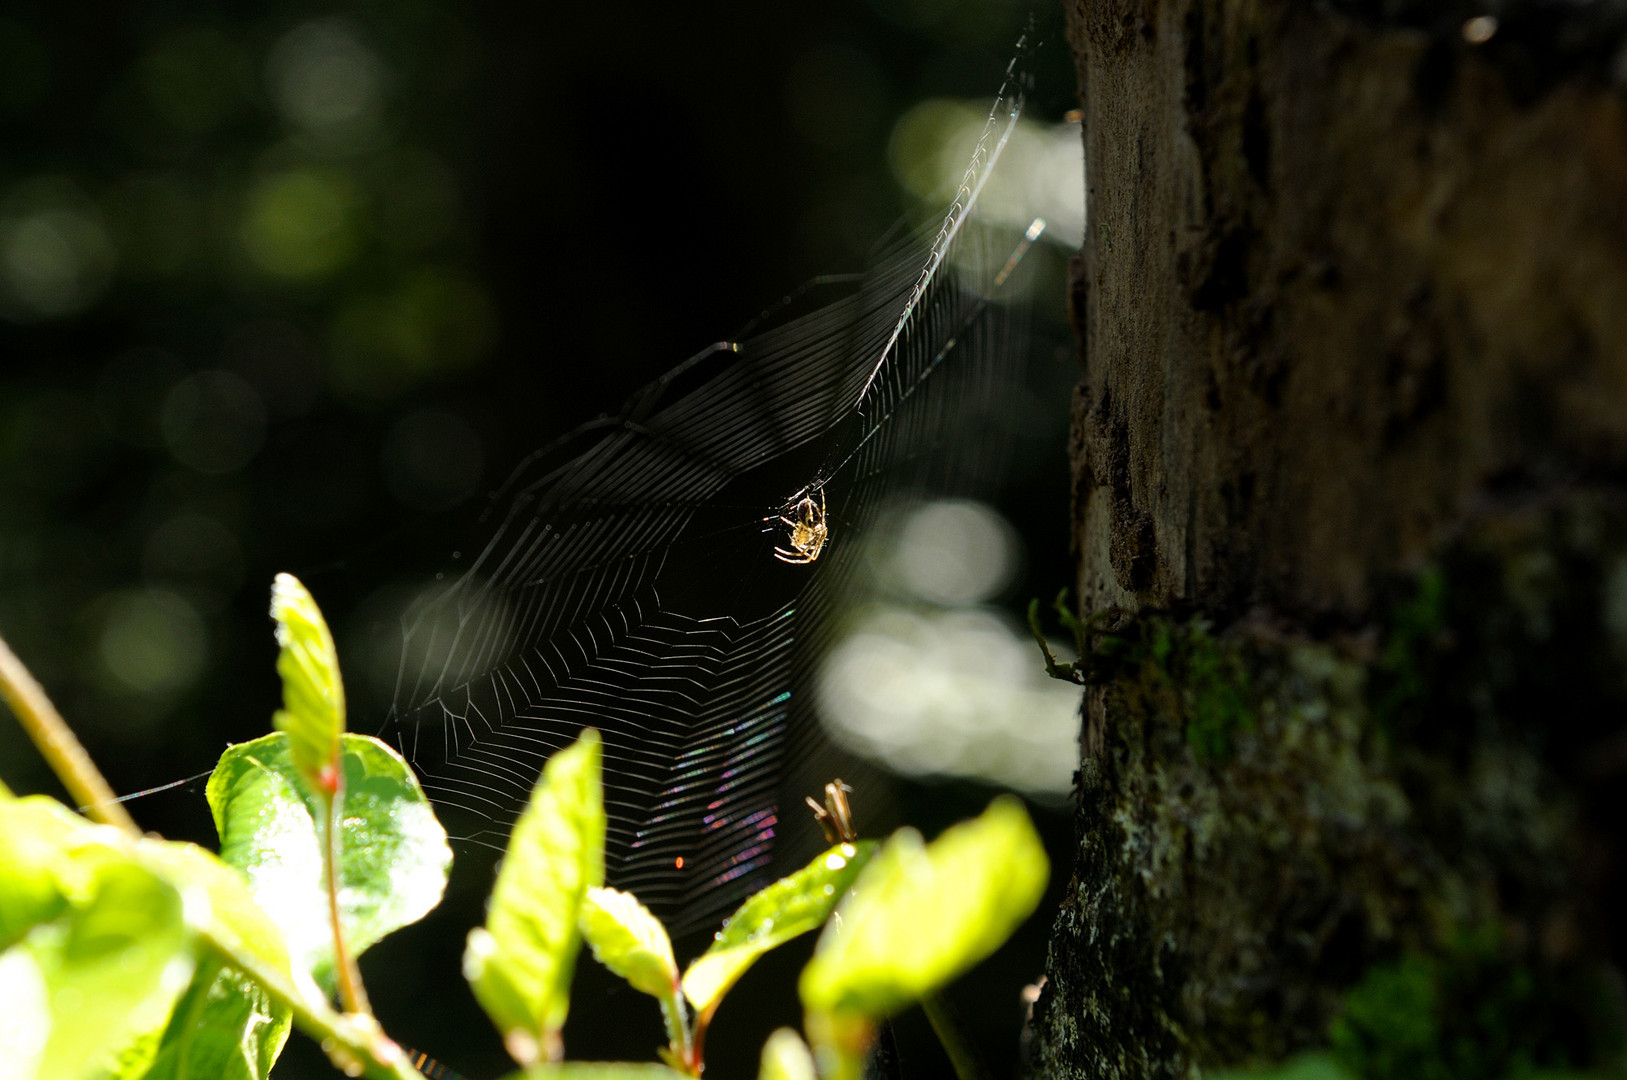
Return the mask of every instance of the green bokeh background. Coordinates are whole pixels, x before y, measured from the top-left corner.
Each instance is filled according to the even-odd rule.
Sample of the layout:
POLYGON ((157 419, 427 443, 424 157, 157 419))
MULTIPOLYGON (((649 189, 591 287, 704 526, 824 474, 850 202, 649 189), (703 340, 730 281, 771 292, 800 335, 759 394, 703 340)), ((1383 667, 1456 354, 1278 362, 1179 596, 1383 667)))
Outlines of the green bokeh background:
MULTIPOLYGON (((449 554, 479 535, 482 498, 529 449, 605 408, 819 272, 858 269, 871 242, 912 207, 889 167, 889 134, 907 108, 930 97, 989 99, 1030 16, 1042 37, 1031 115, 1055 121, 1072 105, 1072 78, 1055 11, 1002 0, 844 0, 818 4, 160 3, 90 5, 13 1, 0 10, 0 629, 47 686, 121 792, 208 771, 224 744, 264 734, 278 697, 267 592, 274 572, 292 570, 311 588, 336 629, 357 731, 372 731, 387 704, 401 599, 453 565, 449 554)), ((378 947, 365 962, 374 998, 390 1030, 476 1079, 502 1069, 501 1049, 458 976, 457 955, 490 881, 488 863, 464 852, 446 912, 378 947)), ((1006 506, 1028 545, 1027 575, 1013 601, 1066 582, 1066 389, 1072 377, 1062 313, 1062 249, 1041 252, 1034 410, 1006 506)), ((794 983, 797 954, 762 965, 721 1012, 709 1048, 717 1075, 749 1075, 766 1026, 796 1020, 794 1004, 768 991, 794 983)), ((572 1056, 647 1055, 661 1036, 655 1012, 602 977, 585 963, 570 1038, 572 1056)), ((1021 1008, 1014 989, 1039 968, 1044 925, 1032 926, 1005 967, 975 976, 959 1003, 987 1041, 996 1074, 1010 1072, 1021 1008)), ((200 781, 132 804, 138 821, 177 838, 212 840, 200 781)), ((989 792, 953 785, 906 789, 904 808, 929 831, 981 808, 989 792)), ((57 790, 9 723, 0 726, 4 779, 18 791, 57 790)), ((904 1075, 935 1075, 929 1040, 906 1021, 899 1030, 904 1075)), ((320 1056, 296 1037, 278 1076, 325 1075, 320 1056)))

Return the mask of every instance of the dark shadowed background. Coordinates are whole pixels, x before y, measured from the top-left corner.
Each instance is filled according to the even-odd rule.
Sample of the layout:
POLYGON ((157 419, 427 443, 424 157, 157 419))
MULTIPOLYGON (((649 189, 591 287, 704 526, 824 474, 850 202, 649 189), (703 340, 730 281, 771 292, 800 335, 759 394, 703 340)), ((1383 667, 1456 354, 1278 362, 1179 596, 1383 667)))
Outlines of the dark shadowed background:
MULTIPOLYGON (((266 597, 273 573, 288 569, 306 581, 336 627, 356 731, 373 732, 389 700, 400 607, 478 533, 483 499, 529 449, 601 411, 817 273, 860 269, 870 244, 903 216, 919 219, 942 197, 933 156, 958 101, 986 109, 1029 16, 1037 19, 1033 137, 1060 133, 1073 79, 1051 10, 988 0, 873 0, 869 3, 466 5, 408 0, 392 4, 154 3, 91 11, 78 5, 11 2, 0 15, 0 629, 52 693, 122 793, 208 771, 224 743, 262 734, 278 698, 266 597)), ((475 1079, 505 1067, 497 1039, 463 986, 457 959, 490 882, 489 861, 462 849, 445 910, 376 948, 362 964, 387 1029, 475 1079)), ((1035 352, 1022 440, 1001 509, 1021 537, 1020 574, 993 599, 1011 609, 1068 581, 1065 439, 1070 362, 1061 312, 1066 215, 1060 242, 1036 250, 1035 352)), ((1008 954, 970 976, 954 997, 999 1074, 1011 1071, 1021 1013, 1017 990, 1039 971, 1045 909, 1008 954)), ((790 987, 804 951, 766 962, 722 1009, 708 1045, 714 1075, 749 1075, 768 1026, 798 1021, 790 987)), ((654 1004, 616 989, 585 960, 567 1045, 573 1057, 648 1057, 661 1034, 654 1004)), ((929 833, 982 807, 991 788, 958 781, 904 784, 899 805, 929 833)), ((199 781, 132 804, 144 826, 203 843, 213 840, 199 781)), ((9 724, 0 725, 0 768, 18 791, 58 790, 9 724)), ((898 1025, 903 1075, 936 1075, 944 1066, 915 1018, 898 1025)), ((324 1075, 323 1059, 296 1034, 277 1075, 324 1075)), ((1065 843, 1066 820, 1042 808, 1042 827, 1065 843)))

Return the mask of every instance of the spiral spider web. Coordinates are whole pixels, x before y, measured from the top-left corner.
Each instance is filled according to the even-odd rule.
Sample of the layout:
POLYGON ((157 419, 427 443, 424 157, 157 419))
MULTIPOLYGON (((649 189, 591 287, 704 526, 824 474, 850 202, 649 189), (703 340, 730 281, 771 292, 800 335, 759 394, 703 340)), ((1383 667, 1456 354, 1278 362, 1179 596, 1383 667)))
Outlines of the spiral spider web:
POLYGON ((637 393, 620 412, 583 425, 523 461, 493 503, 501 517, 485 546, 459 579, 406 617, 400 675, 385 733, 415 765, 432 797, 469 823, 461 839, 500 848, 547 757, 591 725, 604 735, 609 877, 681 928, 713 916, 760 882, 779 848, 812 825, 799 797, 829 778, 807 687, 864 552, 858 540, 886 504, 986 488, 999 473, 1002 415, 1019 382, 1026 326, 1006 281, 1042 222, 1018 239, 978 224, 975 203, 1022 111, 1021 78, 1013 61, 954 202, 939 225, 886 241, 863 274, 820 280, 736 338, 711 346, 637 393), (785 522, 804 497, 824 504, 829 540, 816 562, 788 565, 773 553, 791 544, 785 522))

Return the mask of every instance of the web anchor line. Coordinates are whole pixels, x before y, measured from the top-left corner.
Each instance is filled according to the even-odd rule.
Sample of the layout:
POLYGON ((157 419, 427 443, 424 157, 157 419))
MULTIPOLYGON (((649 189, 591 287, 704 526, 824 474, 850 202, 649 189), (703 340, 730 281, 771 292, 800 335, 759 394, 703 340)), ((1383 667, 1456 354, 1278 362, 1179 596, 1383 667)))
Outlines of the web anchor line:
POLYGON ((1017 78, 1017 65, 1027 42, 1023 39, 1018 41, 1018 55, 1008 65, 1006 75, 958 188, 956 196, 932 245, 931 253, 892 333, 860 391, 855 405, 861 405, 893 350, 916 308, 936 274, 947 252, 981 194, 1016 126, 1024 106, 1023 96, 1018 90, 1007 105, 1006 99, 1017 78), (988 146, 989 139, 998 129, 998 138, 991 151, 988 146), (1002 106, 1005 106, 1004 127, 1000 127, 1002 106))

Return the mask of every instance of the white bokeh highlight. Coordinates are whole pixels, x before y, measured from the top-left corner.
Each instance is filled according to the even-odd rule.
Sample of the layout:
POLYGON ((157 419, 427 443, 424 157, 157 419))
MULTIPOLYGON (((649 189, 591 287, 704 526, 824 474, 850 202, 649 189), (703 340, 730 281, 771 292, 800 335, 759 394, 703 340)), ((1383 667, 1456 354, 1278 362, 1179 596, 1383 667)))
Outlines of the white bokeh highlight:
POLYGON ((1032 797, 1063 797, 1071 790, 1078 761, 1078 688, 1046 677, 1036 644, 1008 614, 981 605, 1010 586, 1021 561, 1021 544, 1014 529, 994 508, 982 503, 959 499, 930 502, 899 515, 884 515, 884 524, 871 539, 877 599, 854 614, 848 631, 822 661, 816 688, 819 711, 829 736, 842 747, 903 774, 974 779, 1015 789, 1032 797))

